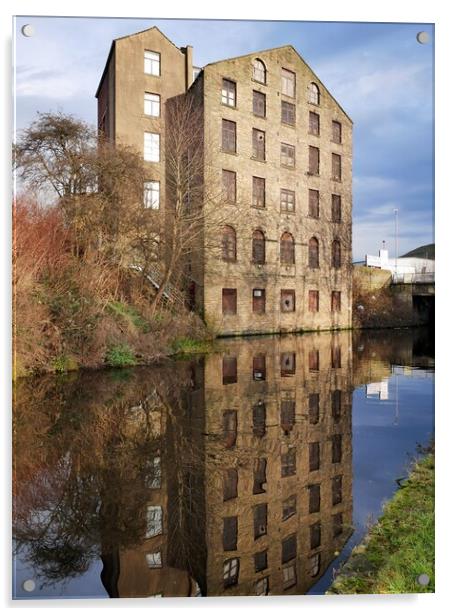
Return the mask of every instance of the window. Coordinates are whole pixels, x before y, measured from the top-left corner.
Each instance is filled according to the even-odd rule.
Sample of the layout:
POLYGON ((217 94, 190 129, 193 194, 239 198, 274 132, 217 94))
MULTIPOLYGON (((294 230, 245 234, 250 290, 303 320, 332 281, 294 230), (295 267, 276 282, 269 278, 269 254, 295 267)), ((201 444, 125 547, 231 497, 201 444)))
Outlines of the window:
POLYGON ((281 143, 281 165, 293 168, 295 167, 295 146, 285 143, 281 143))
POLYGON ((146 529, 146 539, 162 534, 162 506, 147 506, 146 529))
POLYGON ((223 384, 232 384, 237 382, 237 358, 234 356, 227 356, 225 355, 222 360, 222 380, 223 384))
POLYGON ((319 393, 310 393, 308 397, 309 407, 309 423, 313 425, 317 424, 319 421, 319 393))
POLYGON ((312 135, 319 136, 320 134, 320 118, 319 114, 310 111, 309 114, 309 133, 312 135))
POLYGON ((296 471, 296 450, 294 447, 289 449, 286 453, 281 454, 281 476, 284 477, 295 475, 296 471))
POLYGON ((331 407, 332 417, 336 423, 341 419, 342 394, 341 390, 334 390, 331 394, 331 407))
POLYGON ((341 268, 341 244, 339 240, 335 239, 332 243, 332 260, 331 264, 333 268, 337 269, 341 268))
POLYGON ((237 489, 238 477, 237 470, 233 468, 224 469, 223 474, 223 500, 226 501, 237 497, 237 489))
POLYGON ((149 209, 158 210, 160 207, 160 181, 145 181, 144 184, 144 207, 149 209))
POLYGON ((262 61, 258 59, 254 59, 253 64, 253 70, 252 75, 254 80, 260 83, 265 84, 266 84, 266 69, 265 65, 262 61))
POLYGON ((318 513, 320 510, 320 501, 321 497, 320 488, 320 484, 308 485, 309 495, 309 513, 318 513))
POLYGON ((319 163, 320 157, 319 148, 313 146, 309 146, 309 175, 319 175, 319 163))
POLYGON ((317 105, 319 105, 320 101, 320 92, 318 86, 314 83, 313 82, 309 84, 308 89, 308 102, 317 105))
POLYGON ((319 242, 315 237, 311 237, 309 241, 309 255, 308 262, 309 268, 315 269, 319 267, 319 242))
POLYGON ((293 104, 286 101, 281 101, 281 119, 282 123, 288 124, 294 126, 296 121, 296 106, 293 104))
POLYGON ((224 197, 227 203, 236 203, 237 198, 236 193, 237 177, 236 172, 227 170, 222 170, 222 177, 223 189, 224 197))
POLYGON ((253 432, 254 436, 260 437, 260 438, 264 436, 266 432, 266 407, 264 403, 259 403, 253 406, 253 432))
POLYGON ((227 225, 223 227, 222 238, 222 260, 230 262, 236 262, 236 233, 233 227, 227 225))
POLYGON ((341 222, 341 197, 340 195, 332 194, 332 221, 335 222, 341 222))
POLYGON ((340 312, 341 310, 341 292, 339 291, 332 291, 331 298, 331 308, 332 312, 340 312))
POLYGON ((146 92, 144 94, 144 114, 149 116, 158 117, 160 116, 160 95, 146 92))
POLYGON ((341 181, 342 172, 341 169, 341 156, 337 154, 333 153, 332 156, 332 179, 336 181, 341 181))
POLYGON ((308 301, 309 306, 308 307, 310 312, 319 312, 319 291, 315 290, 309 290, 309 299, 308 297, 309 303, 308 301))
POLYGON ((295 424, 295 413, 296 403, 294 399, 285 399, 281 401, 280 412, 280 421, 281 427, 285 435, 289 435, 293 428, 295 424))
POLYGON ((224 288, 222 291, 222 314, 226 316, 229 315, 237 315, 237 289, 224 288))
POLYGON ((252 235, 252 262, 255 264, 265 264, 265 236, 263 232, 259 230, 255 230, 252 235))
POLYGON ((319 371, 319 351, 317 350, 313 350, 309 351, 309 371, 319 371))
POLYGON ((261 503, 253 507, 254 531, 254 538, 255 540, 264 535, 267 534, 267 503, 261 503))
POLYGON ((223 119, 222 122, 222 151, 229 153, 236 153, 236 124, 235 122, 223 119))
POLYGON ((332 121, 332 141, 338 144, 342 144, 342 126, 340 122, 336 121, 332 121))
POLYGON ((341 434, 337 434, 332 436, 332 463, 336 464, 337 463, 341 463, 342 455, 342 436, 341 434))
POLYGON ((281 289, 281 301, 280 303, 282 312, 295 312, 295 290, 281 289))
POLYGON ((148 462, 147 466, 149 469, 149 473, 147 476, 147 486, 151 489, 161 489, 161 460, 160 456, 155 456, 148 462))
POLYGON ((285 500, 283 501, 282 510, 282 520, 284 521, 296 514, 296 495, 292 495, 285 500))
POLYGON ((156 133, 146 132, 144 134, 144 160, 151 162, 160 162, 160 135, 156 133))
POLYGON ((290 233, 286 232, 281 235, 280 241, 280 260, 282 264, 291 265, 295 263, 295 251, 294 238, 290 233))
POLYGON ((296 367, 296 356, 294 352, 285 352, 280 355, 281 376, 285 377, 286 376, 291 376, 295 375, 296 367))
POLYGON ((280 193, 280 197, 281 211, 284 212, 291 212, 291 213, 295 211, 295 192, 290 190, 285 189, 281 189, 280 193))
POLYGON ((331 362, 332 368, 341 368, 341 347, 337 345, 336 346, 332 346, 331 351, 331 362))
POLYGON ((297 539, 295 534, 285 538, 282 542, 282 565, 296 558, 297 552, 297 539))
POLYGON ((160 549, 159 551, 151 553, 147 553, 145 554, 145 558, 147 566, 151 569, 162 568, 162 555, 160 549))
POLYGON ((267 568, 268 565, 267 560, 267 550, 265 550, 254 554, 255 572, 259 572, 267 568))
POLYGON ((239 558, 233 558, 225 561, 224 560, 223 571, 224 589, 238 584, 240 563, 239 558))
POLYGON ((265 161, 265 132, 258 129, 252 128, 252 146, 253 158, 261 161, 265 161))
POLYGON ((321 566, 321 553, 317 553, 310 557, 309 562, 309 568, 311 577, 315 577, 319 574, 321 566))
POLYGON ((309 444, 309 471, 312 472, 320 469, 320 442, 313 442, 309 444))
POLYGON ((295 83, 296 77, 295 73, 286 69, 282 68, 281 77, 281 84, 282 94, 291 97, 295 98, 295 83))
POLYGON ((160 75, 160 54, 157 52, 149 51, 145 50, 144 55, 144 72, 147 74, 158 76, 160 75))
POLYGON ((223 78, 222 83, 221 100, 222 104, 232 107, 236 107, 236 83, 230 80, 223 78))
POLYGON ((266 304, 266 293, 265 289, 253 289, 252 294, 252 307, 253 313, 258 314, 265 314, 266 304))
POLYGON ((266 474, 267 462, 266 458, 256 458, 254 462, 253 483, 253 494, 261 494, 266 492, 266 474))
POLYGON ((253 90, 253 113, 260 117, 266 117, 266 94, 253 90))
POLYGON ((255 583, 255 594, 258 596, 267 596, 269 593, 269 577, 266 577, 259 580, 255 583))
POLYGON ((297 582, 296 573, 296 567, 294 562, 282 568, 283 580, 283 589, 287 589, 294 586, 297 582))
POLYGON ((265 207, 265 179, 258 177, 252 177, 252 204, 254 207, 263 208, 265 207))
POLYGON ((236 442, 237 436, 237 410, 228 410, 223 412, 223 441, 226 448, 230 448, 234 446, 236 442))
POLYGON ((332 516, 332 520, 333 538, 337 537, 342 534, 343 530, 343 514, 340 512, 335 514, 332 516))
POLYGON ((342 502, 342 477, 343 476, 339 475, 332 478, 332 506, 336 506, 342 502))
POLYGON ((253 367, 252 372, 253 380, 260 381, 264 381, 266 378, 266 354, 258 354, 253 357, 253 367))
POLYGON ((314 549, 318 548, 321 544, 321 524, 322 523, 318 522, 310 526, 310 549, 314 549))
POLYGON ((319 191, 317 190, 309 189, 309 216, 313 217, 314 218, 319 218, 319 191))
POLYGON ((238 520, 237 516, 232 516, 223 518, 223 551, 232 551, 237 549, 237 540, 238 524, 238 520))

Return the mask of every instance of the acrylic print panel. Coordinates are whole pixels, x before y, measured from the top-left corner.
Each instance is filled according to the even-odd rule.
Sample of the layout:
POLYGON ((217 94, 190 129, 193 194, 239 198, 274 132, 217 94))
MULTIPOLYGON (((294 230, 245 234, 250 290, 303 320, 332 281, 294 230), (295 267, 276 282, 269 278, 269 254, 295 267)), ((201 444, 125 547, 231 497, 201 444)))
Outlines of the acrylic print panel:
POLYGON ((14 599, 294 595, 336 593, 413 593, 434 591, 434 405, 433 82, 434 26, 426 24, 286 22, 19 17, 15 21, 15 196, 13 590, 14 599))

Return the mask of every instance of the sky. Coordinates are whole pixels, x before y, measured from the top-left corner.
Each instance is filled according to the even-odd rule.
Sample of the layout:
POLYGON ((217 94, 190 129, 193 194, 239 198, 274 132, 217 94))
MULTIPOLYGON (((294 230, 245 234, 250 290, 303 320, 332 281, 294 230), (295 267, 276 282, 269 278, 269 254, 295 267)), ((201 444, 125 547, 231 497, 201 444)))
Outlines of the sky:
POLYGON ((281 21, 248 21, 24 17, 16 18, 15 65, 15 109, 17 130, 24 128, 35 118, 37 112, 60 111, 73 114, 91 123, 96 124, 96 91, 106 60, 112 39, 139 31, 155 25, 178 46, 192 45, 194 49, 194 65, 201 67, 214 61, 288 44, 294 46, 354 122, 353 145, 353 261, 363 260, 365 254, 376 254, 384 239, 392 257, 395 250, 395 210, 398 210, 398 243, 400 255, 419 246, 434 241, 434 136, 433 99, 434 27, 429 24, 399 24, 281 21), (429 44, 418 44, 416 36, 421 30, 431 35, 429 44), (34 35, 28 38, 20 34, 23 24, 32 24, 34 35))

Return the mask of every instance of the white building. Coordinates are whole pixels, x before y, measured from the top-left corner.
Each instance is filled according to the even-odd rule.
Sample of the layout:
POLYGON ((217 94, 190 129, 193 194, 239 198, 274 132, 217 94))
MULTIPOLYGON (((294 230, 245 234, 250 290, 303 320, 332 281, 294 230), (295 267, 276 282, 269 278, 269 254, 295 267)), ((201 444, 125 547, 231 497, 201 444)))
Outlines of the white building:
POLYGON ((435 264, 435 260, 413 257, 389 258, 387 249, 384 248, 379 250, 379 256, 369 255, 365 255, 365 266, 391 271, 394 280, 405 282, 425 281, 428 282, 434 280, 435 264))

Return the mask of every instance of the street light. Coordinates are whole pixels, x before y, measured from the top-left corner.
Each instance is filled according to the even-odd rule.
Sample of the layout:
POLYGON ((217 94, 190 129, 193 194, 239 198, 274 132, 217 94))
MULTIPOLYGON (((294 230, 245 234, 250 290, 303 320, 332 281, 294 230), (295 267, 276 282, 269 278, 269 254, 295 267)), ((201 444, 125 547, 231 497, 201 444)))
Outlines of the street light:
POLYGON ((397 281, 398 275, 398 208, 394 208, 395 220, 395 277, 397 281))

